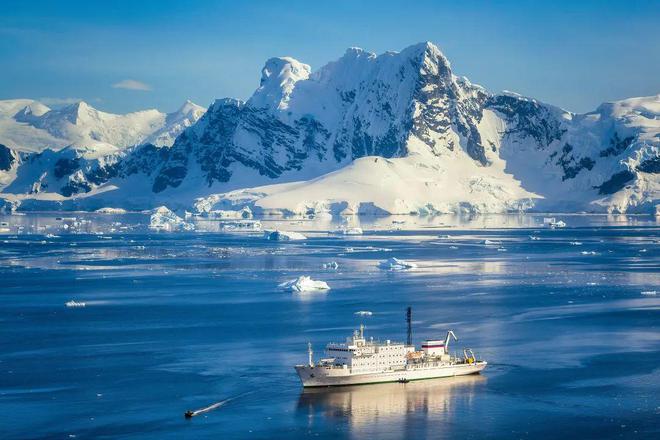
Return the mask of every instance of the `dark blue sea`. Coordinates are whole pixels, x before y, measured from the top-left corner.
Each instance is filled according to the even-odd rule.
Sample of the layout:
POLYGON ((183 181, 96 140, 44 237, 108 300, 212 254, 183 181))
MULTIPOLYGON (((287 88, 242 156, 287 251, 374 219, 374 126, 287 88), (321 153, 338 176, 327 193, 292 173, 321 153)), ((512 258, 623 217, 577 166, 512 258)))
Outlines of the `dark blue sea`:
POLYGON ((0 439, 163 439, 202 438, 229 439, 399 439, 449 438, 453 439, 660 438, 660 224, 654 217, 598 216, 559 216, 569 225, 562 229, 544 229, 539 216, 498 216, 467 218, 379 218, 362 221, 363 236, 328 235, 341 220, 263 222, 265 226, 304 232, 308 240, 288 243, 267 241, 258 233, 221 233, 217 222, 200 222, 197 232, 173 233, 149 232, 145 214, 101 215, 73 213, 0 217, 7 230, 0 235, 0 439), (482 375, 452 379, 303 391, 292 365, 306 362, 308 340, 319 357, 326 342, 341 341, 363 322, 369 337, 405 340, 405 307, 412 306, 414 340, 443 337, 450 328, 460 337, 453 348, 469 347, 490 364, 482 375), (278 283, 306 274, 330 284, 330 292, 299 294, 278 290, 278 283), (414 262, 418 269, 390 273, 377 267, 379 262, 392 256, 414 262), (186 421, 184 411, 203 408, 218 402, 218 408, 186 421), (66 307, 68 301, 84 302, 86 307, 66 307), (338 270, 322 268, 330 261, 338 262, 338 270), (372 311, 372 316, 357 317, 356 311, 372 311))

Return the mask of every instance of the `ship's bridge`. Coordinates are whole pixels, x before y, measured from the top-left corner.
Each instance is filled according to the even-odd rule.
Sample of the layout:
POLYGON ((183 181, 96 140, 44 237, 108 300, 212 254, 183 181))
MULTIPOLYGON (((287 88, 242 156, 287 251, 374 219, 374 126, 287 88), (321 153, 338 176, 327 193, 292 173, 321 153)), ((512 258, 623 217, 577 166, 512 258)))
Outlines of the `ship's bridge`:
POLYGON ((326 360, 337 366, 344 366, 351 368, 352 372, 360 372, 381 371, 405 367, 407 354, 414 351, 414 346, 407 346, 403 343, 387 340, 383 342, 375 341, 371 337, 368 341, 364 336, 364 327, 361 326, 359 332, 357 329, 352 336, 347 339, 345 343, 331 343, 326 346, 326 354, 331 358, 326 360))

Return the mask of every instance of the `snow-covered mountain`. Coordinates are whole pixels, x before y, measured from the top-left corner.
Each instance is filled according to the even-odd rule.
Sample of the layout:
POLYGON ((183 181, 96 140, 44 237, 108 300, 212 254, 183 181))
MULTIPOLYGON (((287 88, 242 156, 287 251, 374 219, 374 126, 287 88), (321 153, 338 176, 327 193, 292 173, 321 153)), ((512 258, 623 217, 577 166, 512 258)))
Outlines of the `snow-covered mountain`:
POLYGON ((159 146, 170 146, 181 132, 196 122, 206 110, 188 101, 178 111, 168 114, 153 109, 120 115, 100 111, 81 101, 58 109, 51 109, 36 100, 0 100, 0 143, 18 151, 38 152, 48 148, 55 150, 70 146, 96 150, 101 155, 138 144, 149 143, 159 146))
MULTIPOLYGON (((592 113, 576 114, 509 92, 493 94, 453 73, 449 62, 435 45, 426 42, 380 56, 355 48, 348 49, 343 57, 316 70, 290 57, 268 59, 259 86, 248 102, 219 98, 196 123, 183 131, 169 149, 147 144, 100 155, 75 147, 18 157, 5 180, 3 196, 21 203, 26 210, 49 201, 61 208, 95 208, 106 206, 145 208, 163 204, 206 211, 216 209, 238 209, 248 206, 256 213, 384 213, 496 212, 526 210, 652 212, 660 202, 660 95, 604 104, 592 113)), ((45 121, 49 112, 40 107, 33 117, 45 121)), ((46 131, 55 137, 58 130, 46 131)))

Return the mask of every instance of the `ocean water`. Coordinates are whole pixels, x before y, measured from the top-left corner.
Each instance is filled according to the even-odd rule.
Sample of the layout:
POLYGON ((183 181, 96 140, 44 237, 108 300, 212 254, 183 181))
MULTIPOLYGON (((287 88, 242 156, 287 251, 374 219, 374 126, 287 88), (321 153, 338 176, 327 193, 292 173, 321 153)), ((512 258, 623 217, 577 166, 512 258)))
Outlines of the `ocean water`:
POLYGON ((80 215, 74 221, 51 213, 0 217, 10 230, 0 235, 0 438, 13 438, 177 438, 265 439, 270 438, 393 438, 660 438, 660 225, 654 217, 563 216, 568 228, 552 230, 541 227, 537 216, 454 217, 363 220, 364 236, 342 236, 326 233, 338 226, 336 220, 263 222, 265 226, 301 231, 310 237, 305 242, 271 243, 253 233, 220 233, 217 221, 201 223, 196 233, 149 233, 144 215, 80 215), (459 336, 453 348, 469 347, 490 364, 482 375, 451 379, 303 391, 292 365, 306 362, 308 340, 319 357, 326 342, 342 340, 363 322, 367 336, 405 340, 405 307, 412 306, 414 340, 443 337, 450 328, 459 336), (330 292, 301 294, 279 291, 278 283, 306 274, 330 284, 330 292), (402 273, 379 270, 378 262, 392 256, 415 262, 419 268, 402 273), (182 414, 220 402, 217 408, 187 421, 182 414), (85 301, 86 307, 68 308, 66 301, 85 301), (338 271, 322 268, 329 261, 339 262, 338 271), (360 309, 374 312, 369 318, 354 315, 360 309))

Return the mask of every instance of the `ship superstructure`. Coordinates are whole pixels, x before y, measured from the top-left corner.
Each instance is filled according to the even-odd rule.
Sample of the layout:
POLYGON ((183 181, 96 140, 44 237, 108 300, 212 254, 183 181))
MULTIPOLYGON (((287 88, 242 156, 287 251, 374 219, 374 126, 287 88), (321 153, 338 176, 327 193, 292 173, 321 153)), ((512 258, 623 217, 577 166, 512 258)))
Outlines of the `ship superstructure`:
MULTIPOLYGON (((348 385, 389 382, 405 382, 416 380, 474 374, 478 373, 486 367, 487 362, 478 360, 471 349, 463 349, 462 356, 450 355, 449 348, 450 339, 458 340, 453 331, 449 330, 445 339, 425 340, 421 345, 421 350, 417 350, 415 346, 409 343, 396 342, 389 340, 377 341, 372 338, 366 339, 364 333, 364 326, 361 325, 344 343, 328 343, 325 350, 327 356, 315 363, 311 344, 308 344, 308 364, 294 366, 304 387, 348 385)), ((410 311, 407 319, 410 323, 410 311)), ((411 335, 410 326, 408 330, 411 335)))

